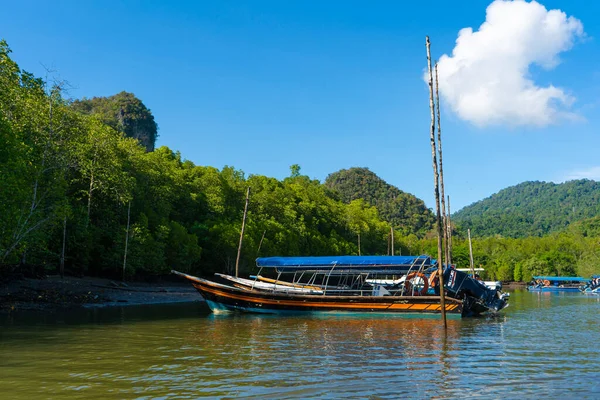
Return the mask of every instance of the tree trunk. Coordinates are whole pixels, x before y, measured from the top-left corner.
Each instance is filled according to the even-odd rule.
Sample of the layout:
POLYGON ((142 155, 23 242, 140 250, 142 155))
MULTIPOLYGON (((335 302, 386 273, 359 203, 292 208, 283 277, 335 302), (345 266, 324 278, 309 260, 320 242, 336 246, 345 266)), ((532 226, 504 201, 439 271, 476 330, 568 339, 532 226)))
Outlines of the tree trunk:
POLYGON ((128 244, 129 233, 130 221, 130 215, 131 201, 130 199, 128 206, 127 220, 126 233, 125 243, 124 256, 123 266, 122 275, 122 279, 124 282, 125 278, 125 274, 127 258, 128 244))
POLYGON ((62 248, 60 262, 59 272, 61 279, 64 278, 64 269, 65 259, 66 237, 67 217, 65 214, 63 221, 63 229, 62 248))
POLYGON ((390 252, 391 236, 391 232, 387 239, 387 254, 388 256, 392 254, 390 252))
POLYGON ((88 195, 87 210, 86 229, 89 224, 90 218, 91 205, 92 197, 92 193, 94 189, 94 175, 92 171, 90 178, 90 181, 88 195))

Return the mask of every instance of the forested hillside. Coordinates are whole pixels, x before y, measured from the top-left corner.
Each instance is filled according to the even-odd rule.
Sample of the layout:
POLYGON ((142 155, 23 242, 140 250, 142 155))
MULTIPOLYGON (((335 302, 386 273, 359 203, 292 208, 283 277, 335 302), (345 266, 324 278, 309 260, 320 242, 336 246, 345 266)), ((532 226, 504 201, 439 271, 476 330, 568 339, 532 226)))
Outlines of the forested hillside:
POLYGON ((465 229, 470 227, 474 236, 490 236, 497 235, 516 238, 531 236, 542 236, 549 233, 563 230, 572 223, 600 215, 600 183, 588 180, 576 180, 558 184, 547 182, 526 182, 505 189, 487 198, 462 209, 453 215, 453 220, 465 229))
MULTIPOLYGON (((292 165, 290 176, 282 180, 245 173, 232 167, 197 166, 166 146, 154 151, 128 135, 113 104, 104 100, 73 102, 63 97, 61 82, 46 82, 20 69, 11 57, 7 43, 0 40, 0 278, 16 270, 40 274, 62 272, 69 274, 148 279, 175 269, 199 275, 232 271, 235 263, 246 190, 252 188, 240 268, 243 275, 253 270, 256 256, 386 254, 390 253, 390 222, 395 226, 395 254, 437 254, 437 240, 430 235, 419 237, 432 227, 433 217, 422 201, 389 185, 365 169, 353 169, 330 174, 326 185, 300 174, 300 167, 292 165)), ((488 279, 529 280, 532 274, 578 274, 585 277, 600 272, 600 219, 591 217, 598 204, 596 182, 578 181, 561 185, 530 183, 501 192, 501 207, 509 215, 527 210, 535 222, 542 214, 548 222, 556 213, 550 205, 556 203, 566 211, 561 227, 571 222, 569 229, 541 237, 518 239, 493 236, 510 225, 501 212, 492 213, 498 221, 486 224, 488 237, 473 240, 475 264, 484 266, 488 279), (517 202, 510 190, 524 195, 517 202)), ((454 238, 453 261, 460 267, 468 266, 468 247, 464 238, 454 238)), ((533 228, 522 222, 520 228, 519 234, 533 228)), ((469 207, 460 213, 468 216, 469 207)))
POLYGON ((46 272, 64 271, 68 273, 110 276, 146 277, 168 273, 174 269, 200 274, 230 270, 235 263, 246 188, 252 188, 241 266, 242 270, 252 268, 257 255, 386 254, 388 247, 389 225, 380 220, 376 209, 359 200, 348 205, 334 198, 324 185, 299 174, 298 168, 293 169, 292 176, 281 181, 264 176, 248 176, 232 167, 218 168, 196 165, 183 159, 179 153, 165 147, 150 152, 127 134, 127 129, 140 121, 152 128, 155 121, 135 113, 145 110, 140 101, 124 93, 108 99, 97 98, 73 103, 63 97, 61 83, 43 81, 24 71, 11 59, 9 46, 2 40, 0 47, 0 274, 21 266, 31 266, 46 272), (121 100, 134 104, 132 112, 121 100))
POLYGON ((367 168, 352 168, 341 170, 331 174, 326 178, 325 185, 340 194, 342 200, 347 203, 357 199, 363 199, 368 203, 378 209, 382 219, 392 224, 394 228, 406 234, 415 233, 422 236, 432 228, 435 220, 432 212, 426 207, 424 202, 413 195, 404 192, 384 181, 367 168))

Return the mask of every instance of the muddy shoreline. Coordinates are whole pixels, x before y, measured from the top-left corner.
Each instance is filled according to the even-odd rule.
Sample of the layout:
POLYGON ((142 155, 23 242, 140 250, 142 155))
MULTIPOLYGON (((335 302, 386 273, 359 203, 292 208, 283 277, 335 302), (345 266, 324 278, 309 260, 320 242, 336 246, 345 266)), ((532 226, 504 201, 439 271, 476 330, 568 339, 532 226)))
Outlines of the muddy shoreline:
POLYGON ((11 312, 25 310, 32 310, 43 311, 71 309, 87 307, 100 307, 138 305, 163 304, 185 302, 203 302, 201 295, 189 283, 167 282, 152 283, 134 282, 123 283, 115 280, 88 277, 84 278, 72 277, 61 278, 57 275, 46 277, 42 279, 24 278, 0 283, 0 312, 11 312))
POLYGON ((519 282, 510 281, 506 282, 502 282, 504 291, 505 290, 510 289, 524 289, 527 287, 528 283, 526 282, 519 282))
MULTIPOLYGON (((61 279, 57 274, 40 279, 22 278, 0 283, 0 312, 9 312, 25 310, 45 311, 95 307, 162 304, 190 302, 202 302, 203 300, 199 293, 188 282, 161 282, 157 283, 129 282, 125 283, 108 279, 88 277, 81 278, 75 277, 65 277, 61 279)), ((503 282, 503 290, 526 288, 526 283, 520 282, 503 282)))

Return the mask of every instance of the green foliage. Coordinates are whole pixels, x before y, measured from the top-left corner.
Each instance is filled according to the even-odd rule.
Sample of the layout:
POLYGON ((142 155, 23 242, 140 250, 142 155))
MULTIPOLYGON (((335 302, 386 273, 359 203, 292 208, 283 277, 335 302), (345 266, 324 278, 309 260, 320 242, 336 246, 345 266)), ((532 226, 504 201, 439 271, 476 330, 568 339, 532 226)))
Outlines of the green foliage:
POLYGON ((568 230, 575 234, 580 235, 584 237, 600 237, 600 215, 590 218, 581 220, 570 225, 568 230))
POLYGON ((290 166, 290 173, 291 173, 290 177, 295 178, 299 176, 300 176, 300 172, 301 168, 300 165, 296 164, 294 164, 290 166))
MULTIPOLYGON (((507 237, 541 236, 563 230, 573 223, 598 216, 600 212, 600 183, 588 180, 575 180, 559 184, 544 182, 525 182, 515 186, 504 189, 488 198, 482 200, 464 208, 453 215, 453 222, 458 223, 465 231, 469 227, 475 236, 486 236, 501 235, 507 237)), ((581 226, 581 229, 593 229, 593 234, 597 235, 600 224, 597 219, 593 226, 581 226)))
POLYGON ((330 174, 325 181, 325 185, 339 194, 341 199, 346 203, 359 199, 363 199, 368 203, 377 208, 382 219, 390 223, 395 229, 404 234, 414 233, 422 237, 433 228, 435 220, 433 214, 425 205, 423 201, 410 194, 406 193, 387 183, 366 168, 351 168, 330 174))
POLYGON ((131 234, 129 260, 129 269, 125 269, 128 275, 140 274, 144 275, 163 274, 168 273, 170 269, 166 262, 165 251, 166 244, 165 241, 169 236, 169 228, 164 225, 159 225, 151 229, 149 225, 149 221, 145 214, 141 213, 138 217, 136 223, 132 225, 131 234))
POLYGON ((9 58, 10 50, 5 41, 0 41, 0 140, 1 144, 0 161, 0 262, 15 262, 19 257, 22 261, 38 254, 46 254, 50 251, 47 247, 53 226, 53 216, 64 214, 66 206, 65 195, 66 185, 64 171, 70 160, 64 149, 70 147, 72 140, 73 125, 77 121, 70 116, 60 95, 60 85, 56 84, 50 86, 19 68, 17 64, 9 58))

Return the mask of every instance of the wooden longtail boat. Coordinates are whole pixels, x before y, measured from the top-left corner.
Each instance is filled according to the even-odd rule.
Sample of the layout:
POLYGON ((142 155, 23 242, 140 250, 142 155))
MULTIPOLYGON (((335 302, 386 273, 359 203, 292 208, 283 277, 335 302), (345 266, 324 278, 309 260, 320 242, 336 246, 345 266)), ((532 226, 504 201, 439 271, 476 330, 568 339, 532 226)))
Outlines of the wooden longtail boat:
MULTIPOLYGON (((434 271, 437 271, 437 263, 428 256, 336 256, 330 257, 270 257, 257 259, 257 265, 260 269, 254 280, 242 279, 218 273, 213 281, 175 271, 171 272, 189 280, 202 295, 213 312, 239 311, 257 313, 284 314, 315 313, 395 313, 411 315, 441 315, 440 298, 434 271), (264 278, 260 274, 264 268, 275 274, 277 278, 264 278), (430 283, 434 288, 434 295, 428 295, 430 283), (389 285, 380 284, 376 282, 393 282, 389 285)), ((445 308, 448 315, 457 317, 477 315, 489 311, 496 312, 506 307, 508 296, 500 291, 491 289, 460 271, 447 267, 444 272, 446 296, 445 308)))

